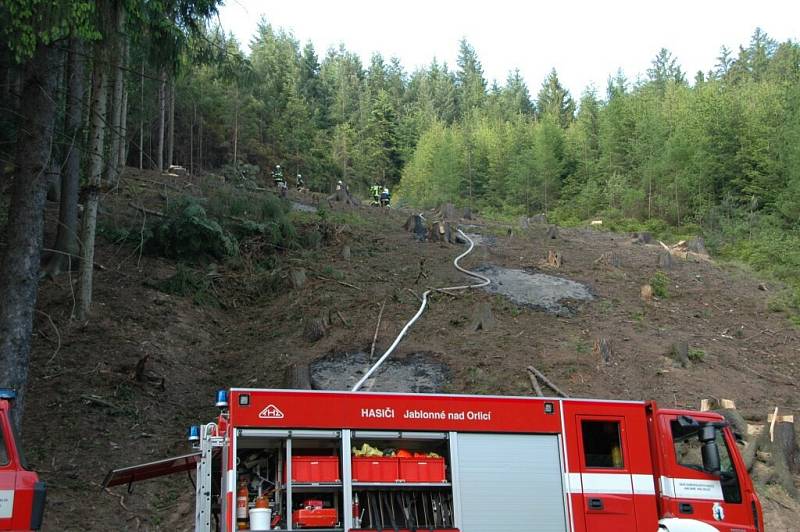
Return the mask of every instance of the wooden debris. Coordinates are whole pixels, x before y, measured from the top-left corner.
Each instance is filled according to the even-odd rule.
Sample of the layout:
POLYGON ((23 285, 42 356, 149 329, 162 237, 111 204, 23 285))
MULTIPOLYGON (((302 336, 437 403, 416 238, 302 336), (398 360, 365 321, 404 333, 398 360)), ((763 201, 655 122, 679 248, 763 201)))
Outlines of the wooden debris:
POLYGON ((372 342, 370 352, 369 361, 372 362, 375 350, 376 343, 381 323, 382 317, 386 303, 385 298, 380 309, 372 342))
POLYGON ((480 303, 476 309, 470 327, 472 331, 476 332, 481 330, 486 331, 491 330, 496 325, 496 321, 493 315, 490 303, 480 303))
POLYGON ((546 385, 562 397, 567 398, 570 396, 561 390, 541 372, 533 366, 528 366, 527 369, 546 385))
POLYGON ((145 373, 147 361, 149 360, 150 355, 146 354, 138 360, 135 366, 133 374, 133 379, 138 382, 143 382, 146 380, 145 373))
POLYGON ((543 392, 534 373, 530 371, 527 371, 532 386, 537 396, 542 397, 544 396, 543 392))

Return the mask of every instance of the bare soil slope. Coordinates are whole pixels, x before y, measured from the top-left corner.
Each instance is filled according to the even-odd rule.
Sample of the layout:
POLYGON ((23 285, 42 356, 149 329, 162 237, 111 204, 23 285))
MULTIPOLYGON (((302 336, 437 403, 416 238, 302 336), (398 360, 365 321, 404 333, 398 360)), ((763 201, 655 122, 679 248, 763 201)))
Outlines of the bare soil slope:
MULTIPOLYGON (((334 208, 340 210, 334 235, 318 250, 282 254, 278 280, 260 290, 240 288, 247 269, 208 265, 199 269, 211 278, 218 308, 195 303, 192 298, 164 294, 154 286, 176 272, 175 262, 140 254, 133 243, 98 240, 94 311, 88 324, 69 321, 74 289, 67 274, 42 282, 36 323, 29 399, 23 431, 28 457, 49 484, 46 530, 177 530, 191 527, 192 486, 186 477, 141 483, 130 496, 121 488, 105 494, 99 484, 108 469, 186 452, 185 431, 188 425, 213 418, 213 390, 230 386, 279 387, 290 362, 308 363, 331 352, 369 350, 380 305, 386 301, 377 348, 385 348, 418 307, 417 294, 426 288, 462 284, 464 279, 451 265, 461 246, 417 242, 401 227, 409 213, 368 207, 334 208), (328 320, 327 334, 316 343, 304 339, 305 322, 316 317, 328 320), (290 288, 288 269, 305 267, 309 280, 301 290, 290 288), (341 253, 344 246, 351 248, 349 261, 341 253)), ((669 297, 643 302, 639 290, 655 276, 660 247, 634 244, 629 237, 591 230, 560 230, 558 239, 548 239, 544 227, 513 230, 479 221, 469 230, 488 237, 462 265, 529 268, 587 284, 597 297, 591 302, 573 302, 574 317, 561 317, 512 303, 507 298, 478 290, 455 296, 440 294, 397 351, 398 358, 422 351, 449 367, 448 393, 531 395, 525 367, 532 364, 573 396, 621 399, 655 399, 663 404, 697 408, 702 397, 733 398, 744 415, 762 418, 777 405, 791 413, 798 408, 797 382, 800 336, 782 314, 767 310, 775 289, 759 290, 759 281, 740 269, 704 261, 679 261, 667 272, 669 297), (490 305, 497 324, 490 331, 470 331, 471 318, 481 303, 490 305), (675 341, 687 341, 696 360, 682 368, 667 356, 675 341), (607 365, 592 351, 598 338, 611 339, 613 354, 607 365), (561 252, 564 264, 556 271, 543 266, 550 249, 561 252), (616 253, 620 267, 595 263, 606 251, 616 253)), ((159 211, 165 198, 199 190, 184 179, 130 171, 124 187, 104 199, 105 219, 134 228, 142 224, 144 214, 130 206, 131 202, 159 211)), ((778 494, 766 502, 769 531, 791 530, 795 504, 778 494)), ((315 213, 298 213, 298 222, 308 226, 318 222, 315 213)), ((296 199, 312 205, 320 199, 306 195, 296 199)))

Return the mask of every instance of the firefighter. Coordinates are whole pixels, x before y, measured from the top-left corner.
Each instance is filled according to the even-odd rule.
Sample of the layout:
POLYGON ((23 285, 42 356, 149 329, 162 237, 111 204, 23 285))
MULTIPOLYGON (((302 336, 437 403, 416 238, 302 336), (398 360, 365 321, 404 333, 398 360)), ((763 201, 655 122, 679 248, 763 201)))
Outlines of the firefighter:
POLYGON ((343 188, 343 184, 341 180, 338 180, 336 187, 336 191, 342 190, 343 188))
POLYGON ((302 176, 299 172, 297 175, 296 182, 296 187, 298 191, 305 187, 305 184, 302 176))
POLYGON ((274 184, 277 188, 281 188, 281 183, 285 184, 285 180, 283 176, 283 172, 280 165, 276 165, 276 166, 272 173, 274 184))
POLYGON ((379 186, 378 185, 374 185, 370 187, 370 191, 372 199, 372 205, 378 206, 380 203, 381 190, 379 186))
POLYGON ((380 195, 380 205, 383 207, 389 207, 390 203, 391 197, 388 187, 384 187, 383 190, 380 195))

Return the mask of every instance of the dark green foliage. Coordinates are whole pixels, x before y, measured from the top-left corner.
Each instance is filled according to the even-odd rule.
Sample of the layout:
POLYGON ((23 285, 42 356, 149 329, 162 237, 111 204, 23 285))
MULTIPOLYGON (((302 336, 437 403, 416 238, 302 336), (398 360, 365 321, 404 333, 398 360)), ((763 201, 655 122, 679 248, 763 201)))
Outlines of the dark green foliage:
POLYGON ((659 271, 654 274, 649 283, 653 290, 653 294, 658 298, 665 299, 669 297, 669 290, 670 278, 664 273, 659 271))
POLYGON ((145 242, 145 251, 170 258, 183 259, 197 259, 206 257, 221 259, 235 255, 237 251, 237 245, 236 240, 226 233, 218 222, 210 218, 203 207, 193 198, 185 197, 171 206, 163 219, 158 222, 152 229, 152 236, 145 242))
POLYGON ((202 273, 192 269, 182 263, 178 263, 176 273, 172 276, 155 284, 161 292, 184 297, 190 296, 196 305, 218 307, 220 304, 218 299, 213 290, 211 277, 202 273))

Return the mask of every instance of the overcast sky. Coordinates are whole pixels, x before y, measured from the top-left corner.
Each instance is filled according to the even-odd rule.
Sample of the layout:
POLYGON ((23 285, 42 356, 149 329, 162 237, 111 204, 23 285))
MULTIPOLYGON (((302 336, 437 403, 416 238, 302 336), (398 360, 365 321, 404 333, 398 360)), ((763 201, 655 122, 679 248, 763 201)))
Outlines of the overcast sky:
POLYGON ((489 82, 496 78, 502 85, 511 69, 519 68, 534 98, 548 71, 555 66, 563 83, 577 97, 587 85, 593 84, 604 94, 607 78, 620 67, 631 81, 643 74, 660 48, 666 47, 676 56, 690 80, 698 69, 706 71, 713 66, 723 44, 736 51, 740 44, 746 44, 757 26, 779 41, 800 39, 800 3, 796 0, 670 0, 543 1, 473 0, 337 0, 226 0, 220 11, 220 20, 226 31, 232 31, 246 48, 262 15, 272 24, 290 30, 301 43, 311 41, 321 58, 329 47, 341 43, 361 56, 366 65, 372 52, 380 52, 386 59, 397 55, 407 72, 428 64, 435 57, 455 68, 459 40, 464 36, 476 49, 489 82))

